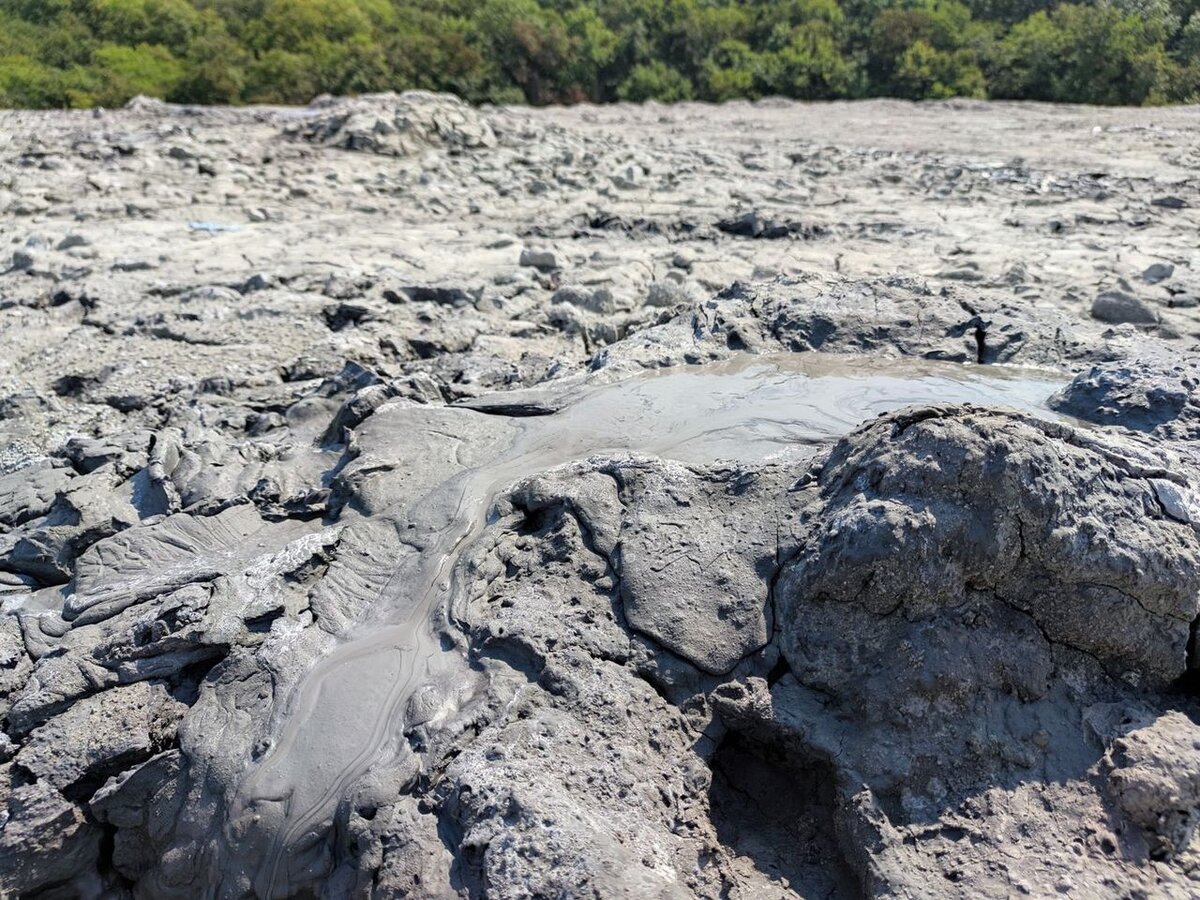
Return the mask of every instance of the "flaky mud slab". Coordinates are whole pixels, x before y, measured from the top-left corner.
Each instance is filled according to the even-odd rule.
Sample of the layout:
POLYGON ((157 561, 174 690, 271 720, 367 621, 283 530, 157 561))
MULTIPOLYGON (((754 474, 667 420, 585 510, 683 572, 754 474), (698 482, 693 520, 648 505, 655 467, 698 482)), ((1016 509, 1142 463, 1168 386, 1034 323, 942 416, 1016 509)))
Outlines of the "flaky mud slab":
POLYGON ((1190 896, 1200 890, 1191 833, 1200 808, 1195 626, 1200 610, 1199 437, 1194 110, 1121 111, 973 103, 757 104, 478 110, 434 94, 319 101, 306 110, 187 110, 140 101, 117 113, 0 113, 0 221, 14 242, 0 254, 0 708, 0 893, 33 897, 515 897, 1190 896))

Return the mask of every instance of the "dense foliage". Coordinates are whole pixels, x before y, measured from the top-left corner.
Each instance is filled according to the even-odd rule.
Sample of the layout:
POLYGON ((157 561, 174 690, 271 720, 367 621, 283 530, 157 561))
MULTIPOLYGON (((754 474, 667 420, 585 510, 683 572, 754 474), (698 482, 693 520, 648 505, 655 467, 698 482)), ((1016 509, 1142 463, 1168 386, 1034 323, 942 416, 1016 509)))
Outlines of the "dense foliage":
POLYGON ((1062 4, 1039 0, 0 0, 0 105, 36 107, 118 105, 137 94, 201 103, 306 102, 317 94, 424 88, 454 91, 471 100, 549 102, 752 98, 767 95, 813 98, 892 96, 911 98, 990 97, 1121 104, 1187 101, 1200 97, 1200 0, 1100 0, 1062 4))

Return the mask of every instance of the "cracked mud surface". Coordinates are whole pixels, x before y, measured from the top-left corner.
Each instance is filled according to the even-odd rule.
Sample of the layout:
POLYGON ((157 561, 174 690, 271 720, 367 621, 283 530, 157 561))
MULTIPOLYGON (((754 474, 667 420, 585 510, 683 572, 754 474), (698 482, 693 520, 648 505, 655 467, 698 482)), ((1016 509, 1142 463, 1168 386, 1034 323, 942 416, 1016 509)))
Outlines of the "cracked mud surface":
POLYGON ((1195 628, 1200 612, 1199 256, 1196 110, 1104 110, 974 103, 746 104, 473 111, 450 98, 421 94, 318 102, 308 109, 188 110, 142 101, 105 113, 0 113, 0 652, 0 894, 26 897, 1188 897, 1200 891, 1193 832, 1200 810, 1195 628))

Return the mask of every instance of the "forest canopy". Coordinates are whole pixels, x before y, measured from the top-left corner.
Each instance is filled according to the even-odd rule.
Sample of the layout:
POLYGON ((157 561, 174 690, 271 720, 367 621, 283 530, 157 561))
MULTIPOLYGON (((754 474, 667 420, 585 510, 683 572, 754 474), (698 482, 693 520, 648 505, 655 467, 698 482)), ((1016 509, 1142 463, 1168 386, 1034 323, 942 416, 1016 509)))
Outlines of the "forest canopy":
POLYGON ((984 97, 1106 104, 1151 104, 1200 101, 1200 0, 1095 0, 1085 3, 1051 3, 1041 0, 495 0, 0 0, 0 107, 83 107, 120 105, 139 93, 182 103, 305 103, 320 93, 347 94, 417 88, 452 91, 471 101, 547 103, 626 100, 720 100, 778 95, 803 99, 984 97))

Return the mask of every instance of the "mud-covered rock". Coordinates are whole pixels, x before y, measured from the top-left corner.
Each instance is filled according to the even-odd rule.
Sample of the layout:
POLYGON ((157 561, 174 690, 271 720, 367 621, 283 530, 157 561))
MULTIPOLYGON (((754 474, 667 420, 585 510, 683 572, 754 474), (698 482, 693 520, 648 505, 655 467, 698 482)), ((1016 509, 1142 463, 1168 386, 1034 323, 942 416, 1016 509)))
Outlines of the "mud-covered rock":
POLYGON ((125 878, 135 882, 157 864, 182 810, 183 793, 180 788, 184 763, 178 750, 168 750, 109 780, 89 801, 88 808, 98 821, 113 828, 112 866, 125 878))
POLYGON ((1091 307, 1091 316, 1100 321, 1112 324, 1152 325, 1158 322, 1159 318, 1155 311, 1138 297, 1121 290, 1111 290, 1098 294, 1091 307))
POLYGON ((1173 439, 1194 439, 1200 435, 1200 368, 1194 360, 1136 360, 1097 366, 1080 374, 1060 392, 1050 399, 1050 405, 1064 414, 1100 425, 1115 425, 1135 431, 1159 435, 1173 439))
MULTIPOLYGON (((1179 483, 1187 478, 1169 458, 1155 457, 1138 445, 1033 420, 954 408, 897 413, 854 434, 835 449, 820 478, 826 505, 811 543, 785 568, 777 587, 786 636, 783 645, 792 665, 831 690, 847 689, 862 702, 869 682, 849 675, 861 662, 863 647, 841 637, 848 615, 895 621, 898 641, 924 621, 938 622, 933 632, 973 646, 969 628, 952 638, 945 620, 1015 616, 1042 633, 1044 640, 1089 654, 1116 675, 1165 686, 1186 673, 1191 623, 1200 611, 1200 540, 1193 528, 1163 514, 1148 476, 1179 483)), ((1018 645, 1012 658, 959 668, 951 650, 944 667, 925 657, 920 678, 936 693, 973 695, 976 673, 993 670, 1020 695, 1039 696, 1044 676, 1022 663, 1018 645)), ((886 627, 872 640, 881 656, 893 656, 886 627)), ((892 667, 886 676, 895 683, 899 673, 892 667)))
POLYGON ((913 278, 895 277, 853 282, 816 273, 752 284, 736 284, 662 324, 640 330, 619 343, 599 351, 591 360, 592 369, 635 369, 723 359, 739 353, 810 352, 916 357, 950 362, 1078 367, 1084 363, 1123 359, 1142 348, 1161 354, 1160 344, 1146 343, 1140 335, 1111 332, 1075 318, 967 296, 959 289, 934 290, 928 283, 913 278))
POLYGON ((245 565, 252 557, 272 553, 308 530, 294 525, 271 526, 252 505, 237 505, 213 516, 175 515, 153 526, 127 531, 94 545, 79 559, 74 592, 63 605, 64 617, 81 625, 101 621, 137 603, 172 592, 190 584, 212 581, 245 565))
POLYGON ((680 467, 665 465, 618 469, 626 507, 620 541, 620 585, 624 614, 633 629, 653 639, 706 672, 719 675, 731 671, 741 659, 768 643, 772 625, 767 585, 774 567, 778 521, 769 511, 783 489, 780 479, 754 472, 733 479, 705 478, 680 467))
POLYGON ((1170 855, 1186 845, 1195 813, 1183 747, 1193 739, 1191 720, 1145 707, 1125 726, 1097 709, 1121 710, 1137 693, 1150 698, 1190 677, 1189 638, 1196 615, 1198 541, 1194 528, 1166 513, 1156 498, 1155 478, 1182 488, 1190 468, 1178 458, 1154 454, 1142 442, 1003 413, 944 406, 889 414, 844 439, 824 462, 816 482, 817 497, 774 583, 779 647, 788 668, 776 683, 721 687, 713 701, 728 725, 801 765, 830 765, 840 790, 836 820, 843 852, 873 895, 920 892, 921 873, 937 872, 969 893, 989 893, 1006 853, 1003 822, 1033 823, 1046 863, 1028 868, 1021 882, 1033 894, 1069 884, 1086 891, 1111 883, 1142 890, 1158 876, 1182 890, 1181 872, 1152 874, 1122 861, 1131 853, 1170 855), (1071 808, 1082 818, 1108 814, 1145 832, 1117 824, 1113 835, 1087 842, 1079 856, 1061 853, 1053 835, 1064 831, 1035 808, 1039 795, 1054 809, 1071 808), (940 833, 979 826, 992 836, 963 852, 938 850, 940 833))
POLYGON ((1121 808, 1137 823, 1152 835, 1154 856, 1168 859, 1187 849, 1200 815, 1200 728, 1193 719, 1175 710, 1126 733, 1115 741, 1111 753, 1112 767, 1108 775, 1109 785, 1121 808))
POLYGON ((15 617, 2 617, 0 621, 0 716, 7 717, 11 703, 11 697, 18 689, 24 686, 33 668, 33 664, 28 655, 19 624, 15 617))
POLYGON ((172 699, 162 684, 142 683, 113 688, 75 703, 69 709, 33 730, 14 759, 15 764, 68 795, 94 790, 109 776, 140 762, 170 745, 187 706, 172 699))
POLYGON ((4 821, 0 828, 0 887, 8 894, 19 896, 31 895, 48 888, 61 887, 66 895, 79 895, 95 889, 98 880, 94 873, 99 856, 102 831, 88 820, 84 810, 63 798, 60 792, 47 782, 12 785, 10 772, 3 775, 5 783, 4 821))

